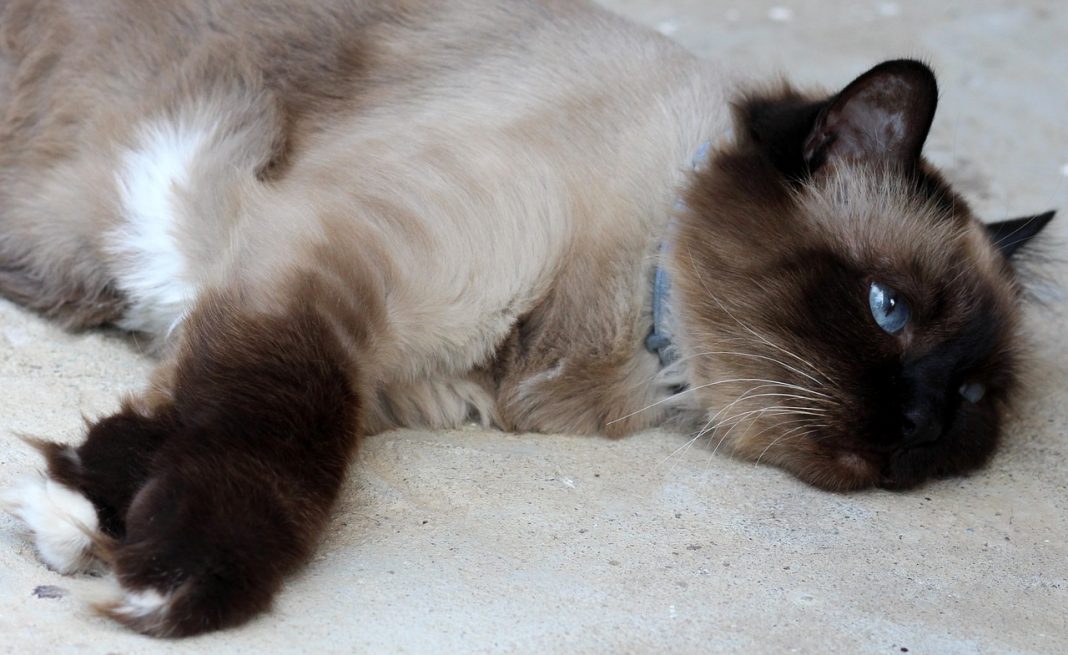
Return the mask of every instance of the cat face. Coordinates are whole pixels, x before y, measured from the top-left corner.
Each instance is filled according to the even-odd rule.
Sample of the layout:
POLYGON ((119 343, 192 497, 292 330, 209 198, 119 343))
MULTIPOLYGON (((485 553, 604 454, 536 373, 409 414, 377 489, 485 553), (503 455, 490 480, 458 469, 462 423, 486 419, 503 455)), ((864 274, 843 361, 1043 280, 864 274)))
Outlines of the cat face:
POLYGON ((830 99, 810 99, 789 89, 746 97, 736 107, 737 143, 715 154, 687 192, 671 262, 678 294, 676 301, 693 388, 704 406, 714 408, 707 428, 714 444, 747 458, 778 464, 810 483, 827 489, 849 489, 875 485, 894 488, 912 487, 930 477, 964 473, 984 464, 997 444, 1002 414, 1014 391, 1018 364, 1017 287, 1009 256, 1048 222, 1053 213, 985 227, 920 154, 934 115, 938 89, 930 69, 914 61, 893 61, 874 67, 830 99))

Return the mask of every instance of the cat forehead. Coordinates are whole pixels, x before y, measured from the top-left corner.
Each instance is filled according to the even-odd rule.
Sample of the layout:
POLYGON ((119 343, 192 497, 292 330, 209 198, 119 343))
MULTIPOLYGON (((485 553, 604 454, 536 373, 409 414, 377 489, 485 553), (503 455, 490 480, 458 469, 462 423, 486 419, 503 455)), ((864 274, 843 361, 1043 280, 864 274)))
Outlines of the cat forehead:
POLYGON ((967 213, 951 213, 939 199, 925 195, 898 172, 859 166, 842 166, 829 169, 800 187, 795 195, 800 218, 810 227, 817 237, 854 262, 890 268, 903 267, 930 275, 938 275, 963 263, 980 275, 991 280, 1000 278, 1001 261, 983 232, 982 225, 967 213))

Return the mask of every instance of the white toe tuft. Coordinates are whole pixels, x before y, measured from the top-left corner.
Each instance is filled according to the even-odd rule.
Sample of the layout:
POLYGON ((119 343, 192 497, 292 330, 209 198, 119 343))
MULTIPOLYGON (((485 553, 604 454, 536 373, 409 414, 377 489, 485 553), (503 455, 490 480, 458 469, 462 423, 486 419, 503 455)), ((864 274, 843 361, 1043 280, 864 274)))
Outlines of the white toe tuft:
POLYGON ((90 534, 98 530, 99 526, 95 509, 90 501, 81 494, 45 476, 25 477, 3 493, 0 503, 7 511, 20 520, 32 531, 40 558, 50 567, 63 574, 71 574, 87 570, 93 566, 95 559, 92 554, 92 541, 90 534))

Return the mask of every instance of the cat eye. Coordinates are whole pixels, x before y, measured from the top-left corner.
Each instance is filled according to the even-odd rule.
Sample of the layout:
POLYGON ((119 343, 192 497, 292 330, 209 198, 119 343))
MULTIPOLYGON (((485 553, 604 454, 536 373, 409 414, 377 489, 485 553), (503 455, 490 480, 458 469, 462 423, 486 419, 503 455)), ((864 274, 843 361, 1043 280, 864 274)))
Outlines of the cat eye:
POLYGON ((873 317, 880 328, 890 334, 897 334, 908 324, 911 313, 907 303, 894 289, 873 281, 870 286, 869 297, 869 304, 873 317))
POLYGON ((986 390, 985 386, 979 383, 965 383, 958 390, 960 395, 966 400, 972 404, 976 404, 985 396, 986 390))

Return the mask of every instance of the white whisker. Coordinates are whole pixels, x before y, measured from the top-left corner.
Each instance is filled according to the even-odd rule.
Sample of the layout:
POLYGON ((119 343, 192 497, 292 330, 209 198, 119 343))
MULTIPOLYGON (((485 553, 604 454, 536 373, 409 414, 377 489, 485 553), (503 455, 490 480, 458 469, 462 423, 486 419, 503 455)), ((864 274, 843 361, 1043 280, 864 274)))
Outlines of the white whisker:
MULTIPOLYGON (((765 388, 769 386, 780 386, 806 392, 811 392, 811 390, 779 381, 755 378, 731 378, 733 379, 720 380, 688 388, 671 395, 609 422, 606 425, 612 425, 618 422, 625 420, 659 405, 669 402, 687 394, 706 388, 723 384, 743 382, 759 382, 768 383, 759 388, 765 388)), ((819 398, 803 398, 812 402, 820 402, 819 398)), ((830 397, 819 394, 829 400, 834 400, 830 397)))
MULTIPOLYGON (((780 406, 772 406, 763 409, 753 410, 732 416, 722 422, 717 424, 712 430, 713 434, 718 430, 732 422, 727 431, 720 438, 712 453, 714 455, 725 441, 733 429, 745 418, 754 414, 758 414, 757 418, 767 415, 770 416, 779 416, 792 414, 791 408, 780 406)), ((749 419, 752 421, 757 419, 749 419)))
POLYGON ((803 425, 795 427, 781 435, 770 443, 768 445, 755 460, 754 465, 759 464, 764 455, 774 446, 785 439, 788 436, 800 429, 809 428, 808 430, 799 434, 795 434, 791 438, 797 440, 815 432, 820 428, 827 426, 821 425, 803 425))
POLYGON ((688 251, 688 254, 691 261, 691 265, 702 286, 711 299, 733 320, 742 328, 759 339, 767 345, 796 359, 826 379, 830 378, 813 364, 796 354, 772 342, 736 318, 711 291, 705 282, 699 270, 693 257, 692 252, 688 251))

